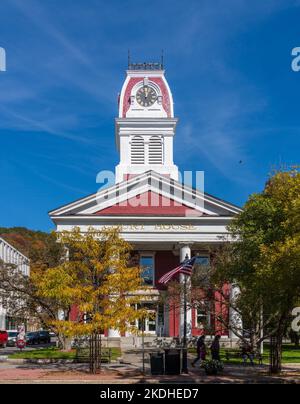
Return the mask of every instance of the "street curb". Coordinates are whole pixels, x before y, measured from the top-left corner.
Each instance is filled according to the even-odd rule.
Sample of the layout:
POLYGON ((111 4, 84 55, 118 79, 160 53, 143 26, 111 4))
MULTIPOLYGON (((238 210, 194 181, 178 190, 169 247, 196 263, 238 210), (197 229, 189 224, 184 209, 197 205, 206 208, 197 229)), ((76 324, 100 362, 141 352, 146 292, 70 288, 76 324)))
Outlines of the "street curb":
MULTIPOLYGON (((26 364, 76 364, 80 364, 77 360, 73 359, 60 359, 56 358, 42 359, 19 359, 15 358, 11 359, 9 357, 5 356, 1 356, 0 359, 0 363, 17 364, 17 365, 26 364)), ((118 363, 116 360, 112 360, 110 364, 114 364, 118 363)))
POLYGON ((0 363, 17 364, 51 364, 55 363, 62 364, 68 364, 77 363, 75 360, 71 359, 16 359, 18 358, 12 359, 1 357, 0 359, 0 363))
POLYGON ((210 380, 205 378, 203 379, 199 378, 182 380, 178 379, 172 380, 168 380, 146 379, 132 378, 130 379, 108 379, 104 380, 86 379, 24 379, 17 379, 1 380, 0 385, 5 384, 86 384, 109 385, 120 385, 124 384, 137 385, 145 385, 150 384, 163 386, 164 385, 183 385, 226 384, 244 384, 248 385, 271 384, 282 384, 286 385, 293 384, 300 384, 298 380, 293 379, 285 380, 267 380, 262 379, 236 380, 210 380))

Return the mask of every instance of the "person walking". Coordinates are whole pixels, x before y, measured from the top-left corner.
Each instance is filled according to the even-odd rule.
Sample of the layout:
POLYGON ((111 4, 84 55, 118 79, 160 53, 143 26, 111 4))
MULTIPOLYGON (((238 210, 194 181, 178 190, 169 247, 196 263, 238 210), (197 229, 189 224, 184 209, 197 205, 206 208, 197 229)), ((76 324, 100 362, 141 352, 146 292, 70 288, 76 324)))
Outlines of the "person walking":
POLYGON ((220 340, 221 336, 220 335, 216 335, 212 343, 210 348, 211 352, 212 360, 215 360, 220 361, 220 340))
POLYGON ((203 335, 204 336, 200 336, 197 341, 197 356, 193 362, 191 363, 192 367, 195 367, 195 364, 200 360, 201 362, 206 360, 206 349, 205 340, 205 336, 203 335))

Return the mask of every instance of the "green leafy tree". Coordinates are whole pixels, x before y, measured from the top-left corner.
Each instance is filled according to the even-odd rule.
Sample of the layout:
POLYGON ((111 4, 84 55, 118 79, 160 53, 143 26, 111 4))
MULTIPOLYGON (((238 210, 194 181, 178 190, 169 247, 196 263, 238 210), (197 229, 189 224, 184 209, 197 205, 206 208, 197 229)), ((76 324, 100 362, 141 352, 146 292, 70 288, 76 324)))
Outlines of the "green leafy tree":
MULTIPOLYGON (((0 228, 0 236, 30 259, 30 277, 26 276, 13 265, 7 264, 0 262, 0 298, 4 307, 10 313, 26 320, 31 327, 38 328, 48 328, 50 323, 58 318, 60 308, 57 303, 57 299, 44 298, 38 295, 37 283, 42 278, 44 273, 47 269, 58 265, 61 261, 64 253, 62 244, 57 243, 57 238, 55 233, 48 233, 32 230, 22 227, 16 227, 12 228, 0 228)), ((63 346, 63 339, 59 343, 63 346)))
POLYGON ((0 260, 0 299, 2 306, 6 309, 8 313, 20 318, 24 318, 37 328, 41 327, 47 329, 52 322, 58 319, 59 311, 61 307, 59 302, 55 299, 40 296, 37 284, 37 280, 42 277, 47 268, 43 266, 32 271, 31 276, 24 275, 15 265, 7 264, 0 260))
POLYGON ((290 172, 278 172, 269 179, 262 193, 253 195, 246 204, 242 213, 234 219, 229 229, 237 241, 227 244, 225 253, 219 254, 216 260, 215 282, 219 284, 223 282, 236 283, 240 289, 240 295, 236 301, 236 307, 243 315, 244 321, 248 322, 254 335, 261 320, 261 314, 263 309, 263 320, 264 338, 271 337, 274 345, 271 370, 278 373, 281 369, 282 341, 290 324, 291 311, 299 301, 300 291, 300 173, 294 171, 290 172))

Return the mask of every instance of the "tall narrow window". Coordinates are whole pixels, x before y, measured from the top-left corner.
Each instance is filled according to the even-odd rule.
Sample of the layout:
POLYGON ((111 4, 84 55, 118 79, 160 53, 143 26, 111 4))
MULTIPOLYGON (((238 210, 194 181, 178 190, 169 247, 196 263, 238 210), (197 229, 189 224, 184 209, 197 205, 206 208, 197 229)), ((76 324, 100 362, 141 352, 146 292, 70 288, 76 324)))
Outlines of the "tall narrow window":
POLYGON ((150 138, 149 145, 149 164, 152 165, 162 164, 163 162, 162 143, 162 139, 158 136, 154 136, 150 138))
POLYGON ((204 301, 200 302, 198 307, 196 307, 195 314, 195 322, 196 328, 208 331, 211 326, 211 309, 210 302, 208 301, 204 301))
POLYGON ((152 256, 146 256, 142 255, 140 259, 140 265, 142 269, 142 277, 145 285, 149 286, 153 286, 154 284, 154 257, 152 256))
POLYGON ((144 140, 143 138, 139 136, 135 136, 132 140, 131 145, 131 163, 134 165, 141 165, 145 163, 145 149, 144 140))

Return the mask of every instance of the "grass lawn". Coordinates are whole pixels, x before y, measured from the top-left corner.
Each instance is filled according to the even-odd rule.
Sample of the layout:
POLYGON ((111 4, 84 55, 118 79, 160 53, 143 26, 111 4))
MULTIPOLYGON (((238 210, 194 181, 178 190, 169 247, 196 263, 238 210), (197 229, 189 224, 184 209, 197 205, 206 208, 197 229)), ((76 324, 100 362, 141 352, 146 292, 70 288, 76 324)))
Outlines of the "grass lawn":
MULTIPOLYGON (((76 350, 66 351, 62 351, 55 347, 51 347, 47 348, 44 348, 26 351, 26 349, 22 352, 20 352, 9 355, 9 359, 75 359, 76 354, 76 350)), ((117 359, 121 354, 121 350, 118 348, 112 348, 112 360, 117 359)))
MULTIPOLYGON (((296 346, 288 344, 290 345, 284 345, 283 348, 282 363, 300 363, 300 349, 298 349, 294 347, 296 346)), ((268 344, 264 344, 263 364, 269 364, 270 348, 268 344)), ((229 363, 241 363, 243 359, 239 358, 232 358, 229 363)), ((224 362, 226 362, 225 355, 225 350, 223 349, 221 353, 221 354, 223 358, 224 362)))
MULTIPOLYGON (((295 346, 291 344, 285 344, 283 347, 283 364, 286 363, 300 363, 300 348, 295 348, 295 346)), ((224 348, 222 349, 221 350, 221 358, 224 363, 236 364, 240 364, 242 363, 242 359, 241 357, 231 358, 229 362, 227 362, 225 354, 226 353, 226 349, 224 348)), ((263 363, 265 364, 269 364, 269 356, 270 352, 269 345, 265 343, 264 348, 263 363)), ((194 349, 189 352, 191 352, 195 353, 197 351, 194 349)), ((233 350, 230 349, 231 353, 233 350)), ((238 349, 237 352, 239 352, 238 349)))

